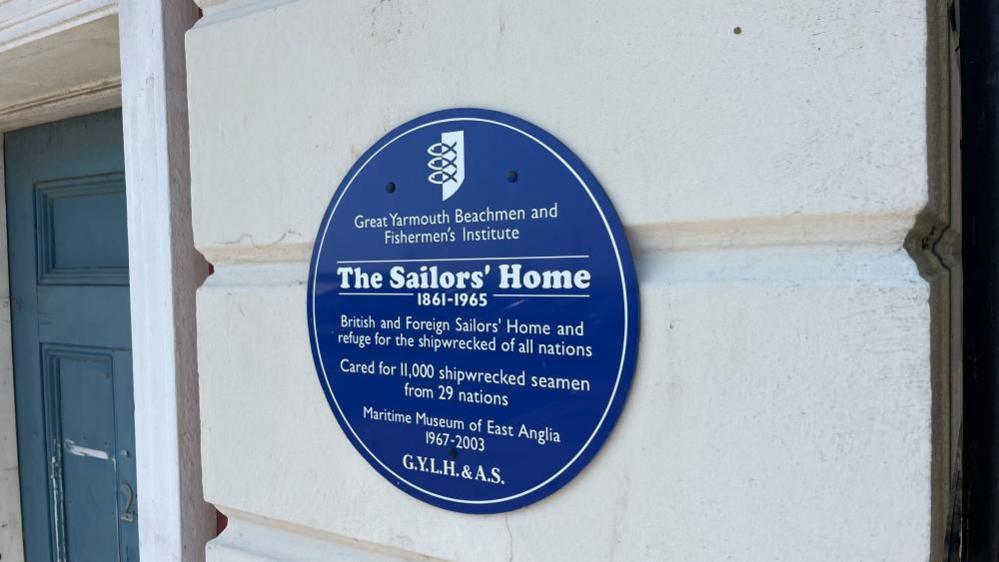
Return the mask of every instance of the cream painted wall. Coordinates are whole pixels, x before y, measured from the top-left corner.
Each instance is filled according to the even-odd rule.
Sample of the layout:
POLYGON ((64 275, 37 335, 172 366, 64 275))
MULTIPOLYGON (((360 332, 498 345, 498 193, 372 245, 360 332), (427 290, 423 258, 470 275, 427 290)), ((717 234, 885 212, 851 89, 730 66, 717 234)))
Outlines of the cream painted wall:
POLYGON ((206 2, 206 15, 187 36, 194 244, 217 269, 197 294, 204 484, 206 498, 232 517, 231 528, 209 546, 209 560, 320 560, 406 558, 461 560, 927 560, 930 552, 931 479, 930 290, 901 245, 927 195, 925 8, 921 1, 871 5, 840 0, 691 2, 362 1, 301 0, 292 2, 206 2), (327 406, 312 366, 304 306, 309 253, 326 203, 353 160, 387 130, 421 113, 454 106, 477 106, 511 112, 546 128, 573 149, 600 179, 629 230, 640 276, 643 324, 639 363, 628 405, 613 435, 595 461, 567 487, 543 502, 505 515, 469 517, 423 505, 391 487, 352 449, 327 406))

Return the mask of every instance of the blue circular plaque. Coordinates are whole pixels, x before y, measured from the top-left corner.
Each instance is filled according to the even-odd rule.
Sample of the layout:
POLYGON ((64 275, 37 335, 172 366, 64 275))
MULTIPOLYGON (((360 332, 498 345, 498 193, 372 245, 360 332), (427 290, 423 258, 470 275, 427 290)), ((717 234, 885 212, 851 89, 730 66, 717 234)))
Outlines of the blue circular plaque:
POLYGON ((509 511, 540 500, 567 484, 597 453, 611 431, 625 403, 635 366, 639 323, 638 291, 633 262, 623 228, 603 189, 579 159, 551 135, 529 123, 506 114, 478 109, 453 109, 425 115, 392 130, 360 157, 340 184, 324 216, 314 248, 308 286, 308 319, 312 350, 322 388, 344 433, 365 459, 390 482, 420 500, 452 510, 479 514, 509 511))

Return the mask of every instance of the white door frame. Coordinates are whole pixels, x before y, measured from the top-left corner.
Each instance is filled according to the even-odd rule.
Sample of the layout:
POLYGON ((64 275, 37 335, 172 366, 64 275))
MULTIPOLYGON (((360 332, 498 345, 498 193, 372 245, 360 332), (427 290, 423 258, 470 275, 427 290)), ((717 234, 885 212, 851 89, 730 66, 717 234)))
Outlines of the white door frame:
MULTIPOLYGON (((194 249, 191 230, 184 34, 198 17, 198 8, 188 0, 109 0, 14 0, 0 7, 0 51, 29 47, 37 41, 58 39, 60 33, 118 13, 120 77, 92 77, 55 90, 40 86, 26 102, 0 108, 0 132, 121 106, 123 117, 129 250, 140 547, 140 558, 150 561, 203 561, 205 543, 215 535, 215 509, 204 502, 201 484, 200 433, 195 322, 195 290, 207 274, 207 264, 194 249)), ((3 208, 2 146, 0 142, 0 323, 0 402, 13 391, 1 386, 12 384, 5 212, 3 208)), ((0 416, 0 446, 16 447, 15 427, 0 416)), ((85 49, 60 62, 68 68, 89 56, 85 49)), ((4 561, 23 558, 16 546, 12 552, 2 552, 4 561)), ((0 459, 17 457, 15 451, 0 451, 0 459)))
POLYGON ((184 34, 198 18, 198 8, 189 0, 127 0, 120 7, 120 41, 131 298, 134 385, 136 412, 137 471, 140 517, 140 558, 151 561, 203 560, 205 543, 215 536, 216 511, 204 501, 202 492, 195 305, 195 290, 208 275, 208 264, 194 248, 191 218, 185 43, 184 34))

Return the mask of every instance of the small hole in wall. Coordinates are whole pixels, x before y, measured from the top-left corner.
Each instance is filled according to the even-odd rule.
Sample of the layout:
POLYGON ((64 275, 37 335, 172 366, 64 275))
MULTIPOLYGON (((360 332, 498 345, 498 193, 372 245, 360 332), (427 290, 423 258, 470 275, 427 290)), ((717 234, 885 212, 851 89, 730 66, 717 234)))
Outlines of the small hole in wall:
POLYGON ((517 172, 513 170, 512 170, 507 173, 507 181, 511 183, 514 183, 518 181, 519 176, 517 172))
POLYGON ((394 193, 396 190, 396 184, 393 182, 388 182, 385 186, 386 191, 389 193, 394 193))
POLYGON ((741 34, 742 32, 742 28, 739 26, 737 26, 733 29, 733 33, 737 35, 741 34))

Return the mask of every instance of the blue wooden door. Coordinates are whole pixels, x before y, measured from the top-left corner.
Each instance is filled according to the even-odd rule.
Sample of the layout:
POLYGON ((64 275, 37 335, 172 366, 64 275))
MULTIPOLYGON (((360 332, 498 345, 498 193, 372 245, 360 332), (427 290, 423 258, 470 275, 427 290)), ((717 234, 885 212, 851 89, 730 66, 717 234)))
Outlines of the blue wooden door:
POLYGON ((27 561, 99 561, 138 560, 135 466, 127 246, 121 112, 111 111, 6 133, 4 146, 15 391, 22 511, 27 561))

